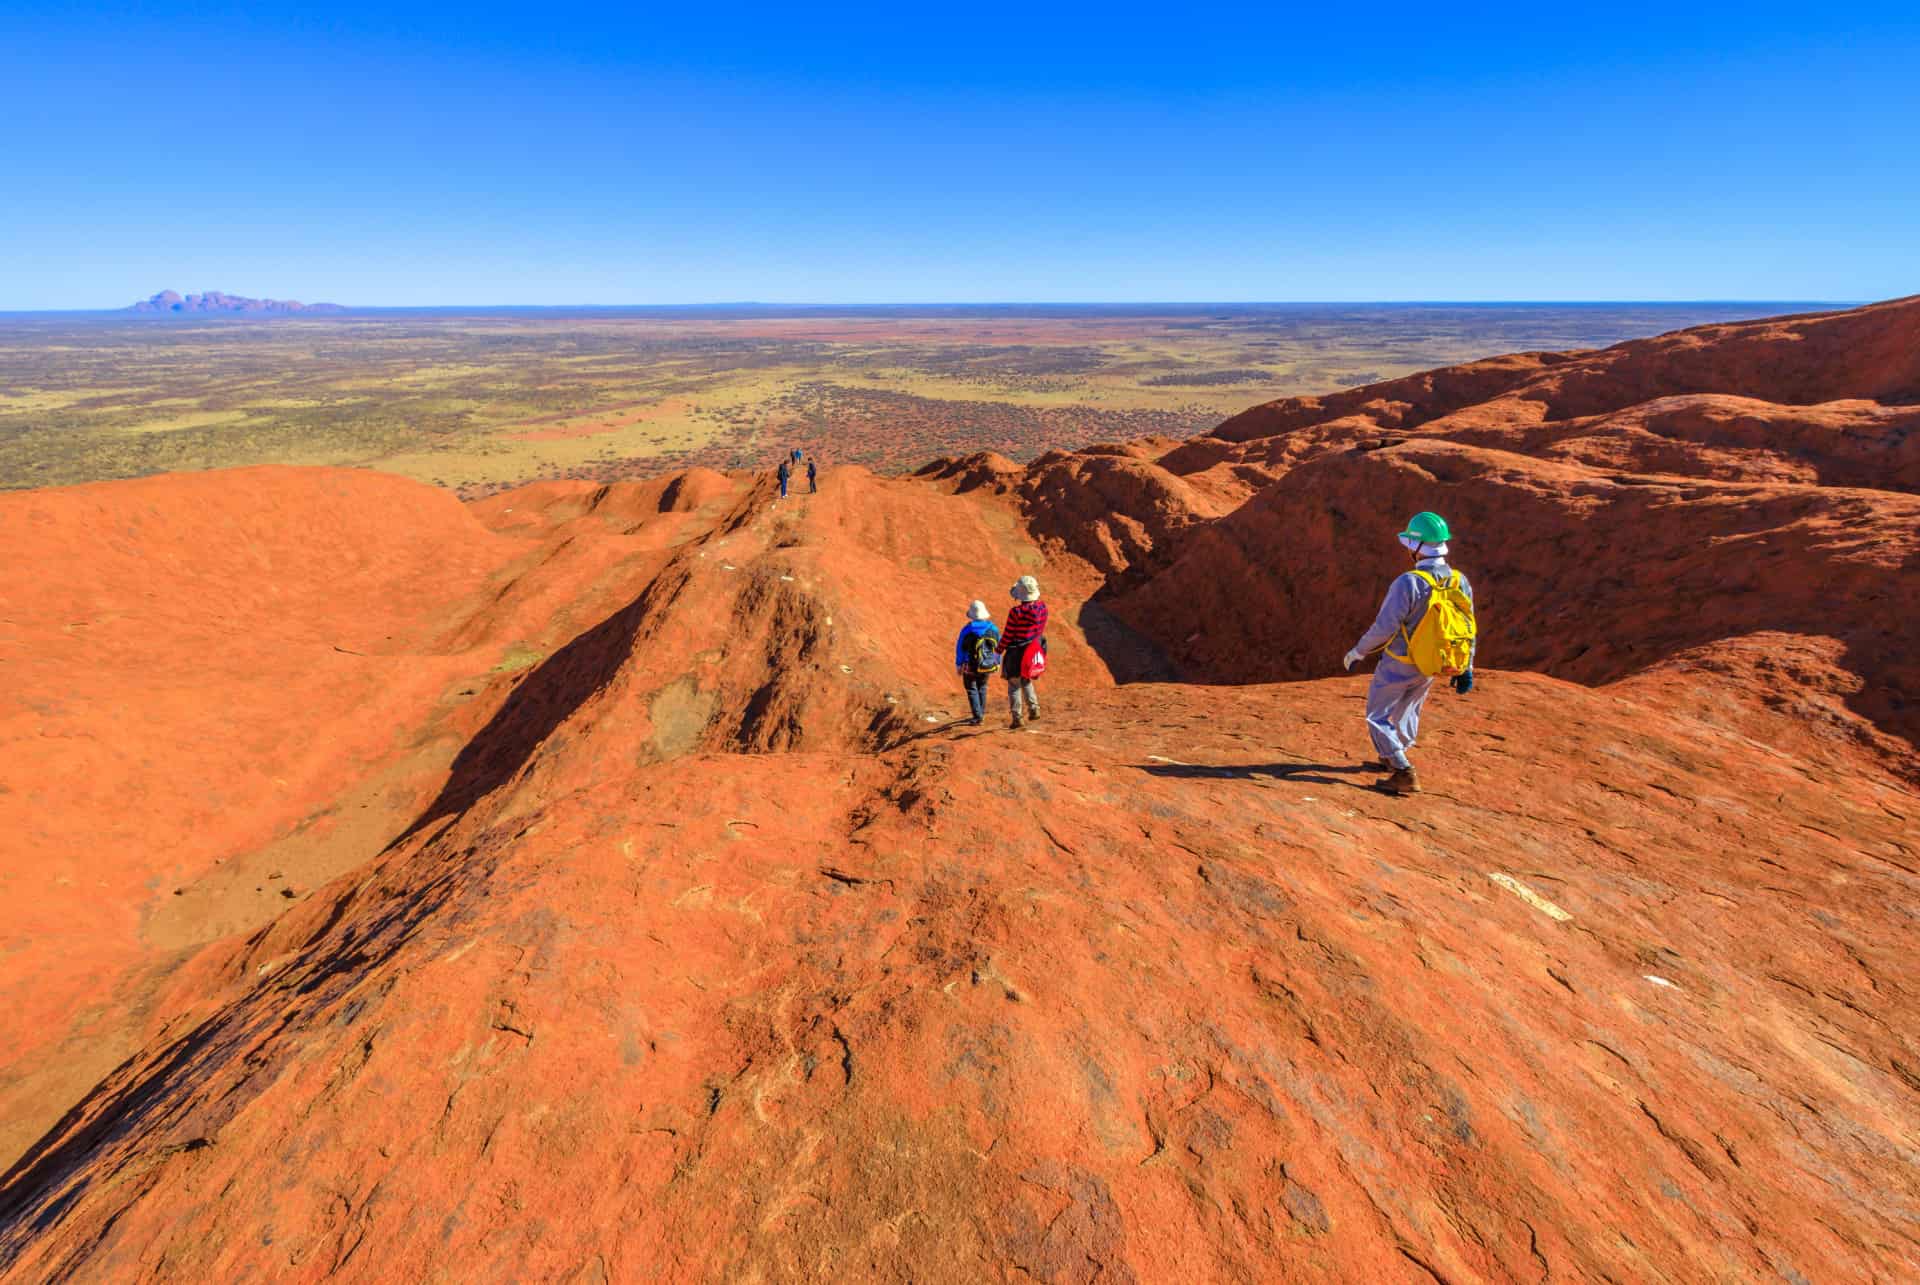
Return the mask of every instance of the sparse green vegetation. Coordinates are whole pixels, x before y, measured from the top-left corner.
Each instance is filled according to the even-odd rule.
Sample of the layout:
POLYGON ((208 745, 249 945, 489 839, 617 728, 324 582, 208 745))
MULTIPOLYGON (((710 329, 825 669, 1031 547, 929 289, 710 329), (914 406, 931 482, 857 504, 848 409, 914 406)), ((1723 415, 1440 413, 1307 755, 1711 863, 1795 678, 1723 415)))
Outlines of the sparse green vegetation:
POLYGON ((1273 377, 1266 371, 1258 369, 1230 369, 1207 371, 1179 372, 1145 378, 1141 382, 1146 387, 1205 387, 1230 385, 1237 386, 1265 383, 1273 377))
POLYGON ((517 644, 507 648, 499 662, 494 665, 491 672, 498 673, 509 673, 531 668, 545 658, 545 652, 522 644, 517 644))
POLYGON ((1112 308, 799 310, 791 315, 381 315, 263 320, 0 319, 0 488, 19 488, 251 463, 372 465, 471 493, 544 476, 623 477, 691 464, 754 466, 799 443, 829 459, 908 469, 935 455, 989 449, 1026 459, 1045 449, 1154 433, 1194 434, 1259 399, 1332 390, 1502 351, 1593 346, 1751 310, 1673 306, 1304 307, 1225 310, 1112 308))

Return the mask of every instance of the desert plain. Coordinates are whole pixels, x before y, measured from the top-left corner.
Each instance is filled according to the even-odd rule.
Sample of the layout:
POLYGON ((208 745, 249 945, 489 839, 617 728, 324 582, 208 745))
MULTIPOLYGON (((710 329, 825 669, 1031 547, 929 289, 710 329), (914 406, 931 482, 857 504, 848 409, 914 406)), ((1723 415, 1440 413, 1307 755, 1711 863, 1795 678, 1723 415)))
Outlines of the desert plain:
POLYGON ((1683 326, 1783 310, 1749 303, 1616 305, 1100 306, 401 311, 322 316, 0 315, 0 489, 67 484, 172 471, 270 463, 371 466, 476 495, 528 480, 640 478, 683 467, 761 468, 798 443, 829 461, 903 472, 937 456, 989 449, 1024 462, 1047 450, 1148 435, 1192 436, 1256 401, 1354 386, 1511 350, 1595 347, 1683 326))

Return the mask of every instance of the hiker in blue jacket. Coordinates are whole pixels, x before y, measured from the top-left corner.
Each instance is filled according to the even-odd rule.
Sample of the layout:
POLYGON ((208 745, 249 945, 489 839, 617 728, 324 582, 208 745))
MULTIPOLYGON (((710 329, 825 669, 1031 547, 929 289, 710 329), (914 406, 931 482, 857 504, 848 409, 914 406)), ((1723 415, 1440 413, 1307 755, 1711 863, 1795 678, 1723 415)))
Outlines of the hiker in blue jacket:
MULTIPOLYGON (((1434 590, 1426 575, 1444 582, 1453 572, 1447 561, 1451 534, 1447 522, 1437 514, 1425 511, 1415 516, 1397 538, 1414 557, 1414 569, 1395 578, 1373 623, 1342 661, 1348 671, 1369 654, 1385 649, 1367 693, 1366 716, 1370 737, 1389 775, 1376 785, 1390 794, 1407 795, 1419 792, 1421 786, 1407 752, 1414 747, 1423 708, 1435 679, 1412 663, 1408 650, 1411 635, 1425 615, 1434 590)), ((1474 689, 1471 657, 1465 670, 1450 679, 1456 691, 1465 695, 1474 689)), ((1462 573, 1457 584, 1470 603, 1473 591, 1462 573)))
POLYGON ((988 680, 1000 668, 1000 634, 985 603, 976 599, 968 608, 968 621, 959 633, 956 643, 955 664, 967 693, 971 714, 970 725, 981 726, 986 712, 988 680))

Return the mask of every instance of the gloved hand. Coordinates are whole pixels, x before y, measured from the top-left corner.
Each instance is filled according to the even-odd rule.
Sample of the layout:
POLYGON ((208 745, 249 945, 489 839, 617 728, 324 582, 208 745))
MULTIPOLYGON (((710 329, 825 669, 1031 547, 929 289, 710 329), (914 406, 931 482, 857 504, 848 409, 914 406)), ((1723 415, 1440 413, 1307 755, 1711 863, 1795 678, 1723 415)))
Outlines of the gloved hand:
POLYGON ((1457 693, 1465 695, 1473 691, 1475 682, 1473 672, 1469 670, 1453 677, 1452 684, 1457 693))
POLYGON ((1362 653, 1357 650, 1350 650, 1343 656, 1343 666, 1345 670, 1350 671, 1363 657, 1362 653))

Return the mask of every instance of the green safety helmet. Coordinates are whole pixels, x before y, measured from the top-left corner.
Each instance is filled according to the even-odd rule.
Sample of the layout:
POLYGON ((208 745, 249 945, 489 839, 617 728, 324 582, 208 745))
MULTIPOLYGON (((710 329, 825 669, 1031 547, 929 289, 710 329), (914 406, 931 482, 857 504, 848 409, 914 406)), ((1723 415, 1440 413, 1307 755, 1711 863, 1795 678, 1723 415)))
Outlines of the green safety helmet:
POLYGON ((1450 530, 1445 520, 1434 512, 1422 512, 1413 516, 1400 536, 1426 544, 1435 544, 1449 542, 1451 538, 1450 530))

